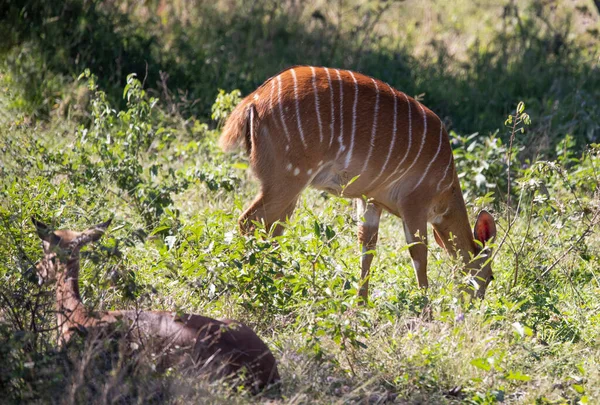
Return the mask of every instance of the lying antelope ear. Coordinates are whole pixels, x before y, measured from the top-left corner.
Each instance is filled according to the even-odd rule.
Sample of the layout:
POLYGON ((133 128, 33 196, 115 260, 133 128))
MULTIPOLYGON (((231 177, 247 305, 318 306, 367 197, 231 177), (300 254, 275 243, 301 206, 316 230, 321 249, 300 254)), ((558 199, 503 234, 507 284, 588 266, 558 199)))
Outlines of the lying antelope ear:
POLYGON ((482 210, 479 214, 477 220, 475 224, 473 233, 475 239, 479 241, 485 246, 486 242, 496 237, 496 227, 495 220, 489 212, 482 210))
POLYGON ((106 221, 102 223, 96 225, 89 229, 100 229, 103 231, 105 231, 111 223, 113 219, 112 217, 106 221))
POLYGON ((37 233, 40 238, 45 241, 49 241, 52 231, 49 226, 39 220, 34 216, 31 217, 32 222, 36 228, 37 233))
POLYGON ((106 221, 102 223, 96 225, 90 228, 83 232, 82 236, 77 240, 77 245, 82 245, 99 240, 106 231, 106 230, 112 221, 112 217, 106 221))

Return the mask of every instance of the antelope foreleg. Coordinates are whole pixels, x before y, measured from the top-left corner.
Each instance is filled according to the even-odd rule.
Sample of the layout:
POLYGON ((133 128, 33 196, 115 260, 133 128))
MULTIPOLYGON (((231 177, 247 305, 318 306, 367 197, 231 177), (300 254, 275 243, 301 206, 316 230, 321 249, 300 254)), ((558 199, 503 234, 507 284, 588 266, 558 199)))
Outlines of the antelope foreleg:
POLYGON ((427 256, 428 252, 427 247, 427 221, 418 217, 412 216, 403 216, 404 228, 406 240, 409 245, 409 251, 412 259, 415 272, 419 287, 424 288, 428 288, 427 267, 427 256))

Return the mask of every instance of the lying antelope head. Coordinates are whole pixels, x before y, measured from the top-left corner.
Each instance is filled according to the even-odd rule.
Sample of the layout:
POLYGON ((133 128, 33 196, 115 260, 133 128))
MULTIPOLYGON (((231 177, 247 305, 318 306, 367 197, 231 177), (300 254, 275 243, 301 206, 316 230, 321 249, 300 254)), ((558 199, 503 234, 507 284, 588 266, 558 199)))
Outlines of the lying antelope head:
POLYGON ((241 322, 227 319, 219 320, 195 314, 181 314, 159 311, 120 310, 114 311, 91 311, 85 308, 81 300, 78 283, 79 269, 79 251, 85 245, 101 238, 110 224, 111 219, 81 232, 69 230, 54 230, 34 217, 33 222, 43 245, 44 257, 36 266, 40 284, 56 284, 57 319, 59 328, 59 345, 66 345, 76 331, 100 331, 112 326, 124 326, 127 338, 143 347, 152 347, 156 353, 169 353, 168 365, 190 366, 201 373, 217 378, 234 378, 241 381, 255 393, 280 380, 275 358, 269 349, 253 330, 241 322))
MULTIPOLYGON (((73 270, 77 267, 77 273, 78 273, 78 266, 79 254, 80 249, 87 244, 99 240, 106 230, 112 221, 112 219, 94 226, 82 232, 67 230, 58 230, 54 231, 47 225, 33 217, 32 221, 41 240, 44 252, 44 257, 36 266, 40 286, 45 283, 56 282, 58 277, 63 276, 67 276, 69 270, 73 270)), ((78 274, 73 275, 78 278, 78 274)))

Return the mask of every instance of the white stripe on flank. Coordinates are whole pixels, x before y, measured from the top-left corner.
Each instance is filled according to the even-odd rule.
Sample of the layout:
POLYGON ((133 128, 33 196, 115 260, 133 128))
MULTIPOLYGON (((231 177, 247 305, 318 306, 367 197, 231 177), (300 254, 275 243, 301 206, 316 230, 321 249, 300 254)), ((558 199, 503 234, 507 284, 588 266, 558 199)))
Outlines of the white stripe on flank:
POLYGON ((324 68, 326 73, 329 87, 330 91, 330 96, 331 100, 330 102, 331 112, 331 116, 330 129, 331 135, 329 145, 329 147, 331 147, 334 139, 334 125, 335 121, 334 108, 334 91, 332 85, 330 74, 328 68, 324 68))
MULTIPOLYGON (((440 181, 438 182, 436 190, 439 191, 442 184, 447 177, 449 169, 452 167, 453 162, 452 155, 452 151, 450 151, 449 155, 450 157, 448 165, 446 168, 445 172, 444 170, 444 175, 440 181)), ((445 191, 448 187, 445 187, 447 188, 443 190, 445 191)), ((452 184, 452 183, 453 182, 449 183, 452 184)))
POLYGON ((293 77, 294 87, 295 102, 296 112, 297 123, 302 143, 305 149, 307 148, 307 145, 305 141, 304 134, 300 117, 300 111, 298 98, 297 79, 296 74, 294 69, 291 69, 291 73, 293 77))
POLYGON ((321 145, 323 142, 323 134, 321 117, 320 113, 319 98, 316 82, 316 76, 314 67, 310 67, 312 74, 312 81, 313 89, 315 97, 315 107, 317 115, 317 118, 319 126, 320 141, 321 145))
POLYGON ((408 111, 409 134, 408 147, 407 145, 406 151, 402 159, 398 164, 394 170, 386 177, 382 183, 385 183, 399 170, 406 159, 407 158, 411 148, 412 138, 412 118, 411 105, 406 94, 402 93, 407 101, 408 111))
POLYGON ((382 176, 388 164, 394 148, 396 138, 397 126, 397 97, 394 91, 388 83, 387 85, 389 89, 392 94, 394 101, 393 129, 391 142, 390 145, 389 150, 383 165, 378 174, 374 179, 364 190, 369 190, 372 185, 376 183, 378 179, 382 176))
POLYGON ((417 162, 424 147, 426 139, 427 133, 427 116, 421 103, 417 102, 423 114, 424 124, 424 130, 423 132, 421 144, 416 156, 411 164, 398 178, 393 181, 390 185, 395 183, 404 177, 405 174, 409 172, 416 163, 417 162))
POLYGON ((277 78, 278 82, 278 104, 279 108, 280 118, 284 131, 284 133, 287 139, 288 144, 291 140, 285 120, 283 114, 283 110, 281 96, 282 84, 281 80, 281 76, 280 74, 277 78))
POLYGON ((377 128, 378 115, 379 111, 379 106, 380 94, 379 89, 377 83, 372 77, 371 79, 375 87, 376 93, 376 100, 374 110, 374 115, 372 129, 368 154, 364 164, 361 172, 363 172, 367 169, 369 160, 370 160, 374 147, 377 128))
POLYGON ((335 69, 340 85, 340 135, 338 136, 339 148, 335 159, 337 160, 345 148, 343 144, 343 111, 344 113, 343 106, 343 83, 339 69, 335 69))
POLYGON ((253 126, 254 120, 254 111, 255 109, 253 105, 250 109, 250 136, 251 142, 253 142, 255 141, 254 136, 254 124, 253 126))
POLYGON ((440 119, 440 130, 438 147, 436 153, 432 159, 427 166, 421 177, 412 190, 413 191, 419 186, 427 175, 431 167, 437 158, 440 152, 442 144, 442 138, 443 125, 440 119))
POLYGON ((352 116, 352 130, 351 135, 350 148, 348 153, 346 157, 345 165, 345 169, 348 168, 349 164, 351 160, 354 146, 354 141, 356 129, 356 114, 358 98, 358 83, 352 71, 348 71, 352 78, 354 82, 355 90, 353 107, 352 116))

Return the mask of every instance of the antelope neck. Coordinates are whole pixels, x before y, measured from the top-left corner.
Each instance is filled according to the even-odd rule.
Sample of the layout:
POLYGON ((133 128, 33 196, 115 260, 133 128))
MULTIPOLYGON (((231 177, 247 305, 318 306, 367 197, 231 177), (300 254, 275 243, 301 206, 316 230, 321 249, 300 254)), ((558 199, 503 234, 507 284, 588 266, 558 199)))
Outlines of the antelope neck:
MULTIPOLYGON (((462 194, 461 192, 455 192, 450 202, 453 206, 451 210, 452 216, 450 220, 452 224, 450 230, 453 234, 455 238, 455 247, 466 265, 471 261, 471 255, 476 255, 476 248, 473 239, 473 234, 469 224, 469 220, 462 194)), ((454 245, 451 245, 450 253, 456 256, 457 252, 453 251, 454 245)), ((459 191, 461 189, 457 180, 455 180, 459 191)))
POLYGON ((79 268, 79 257, 68 259, 66 266, 61 263, 60 266, 65 268, 58 269, 58 278, 56 291, 57 305, 57 315, 59 326, 63 329, 67 330, 77 322, 85 312, 80 295, 78 282, 79 268))

